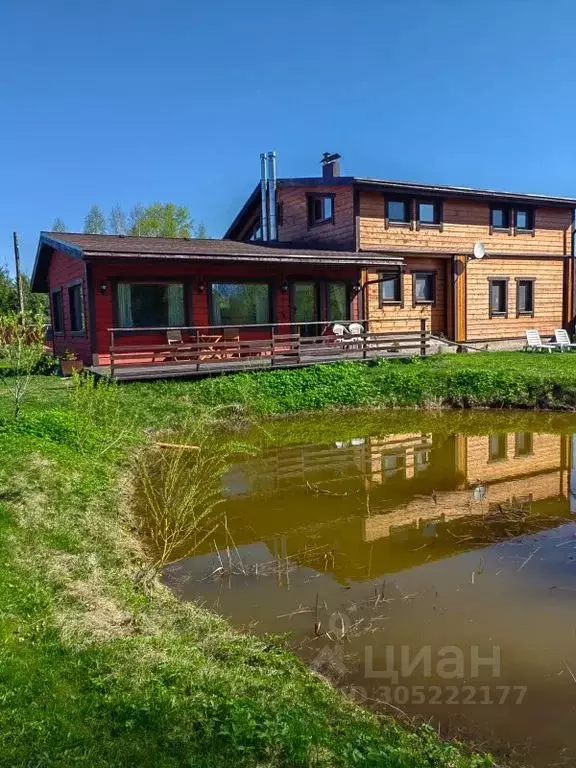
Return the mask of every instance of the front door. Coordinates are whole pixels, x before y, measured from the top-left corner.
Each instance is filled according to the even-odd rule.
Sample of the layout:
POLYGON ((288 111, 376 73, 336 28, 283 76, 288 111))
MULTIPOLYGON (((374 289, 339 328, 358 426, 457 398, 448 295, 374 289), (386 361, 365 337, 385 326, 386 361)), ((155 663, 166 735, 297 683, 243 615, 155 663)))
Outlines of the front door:
POLYGON ((296 325, 301 324, 299 331, 302 336, 312 336, 319 335, 320 331, 319 326, 312 325, 320 320, 319 313, 318 290, 316 281, 294 281, 291 286, 291 321, 296 325))

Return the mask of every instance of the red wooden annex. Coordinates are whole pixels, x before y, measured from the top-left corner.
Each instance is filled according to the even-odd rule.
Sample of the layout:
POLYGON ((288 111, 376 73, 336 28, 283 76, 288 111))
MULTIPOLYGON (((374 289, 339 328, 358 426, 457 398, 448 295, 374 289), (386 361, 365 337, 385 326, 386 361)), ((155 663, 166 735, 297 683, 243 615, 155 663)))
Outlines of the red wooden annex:
POLYGON ((296 327, 306 336, 309 323, 323 324, 361 319, 364 311, 363 278, 366 269, 400 267, 402 258, 390 254, 294 248, 214 239, 180 239, 42 232, 40 237, 32 280, 33 291, 49 293, 55 355, 60 356, 67 349, 73 350, 86 365, 108 365, 110 357, 110 331, 114 328, 114 344, 130 348, 166 344, 169 328, 179 329, 183 342, 193 337, 194 329, 217 329, 237 327, 242 338, 265 338, 275 331, 285 332, 296 327))

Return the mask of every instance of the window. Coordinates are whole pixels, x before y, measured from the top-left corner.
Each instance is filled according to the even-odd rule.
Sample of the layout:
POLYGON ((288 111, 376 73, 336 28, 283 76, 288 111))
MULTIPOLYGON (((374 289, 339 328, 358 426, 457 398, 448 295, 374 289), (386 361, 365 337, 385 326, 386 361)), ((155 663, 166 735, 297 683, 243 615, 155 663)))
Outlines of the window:
POLYGON ((422 472, 427 470, 430 464, 431 452, 428 450, 420 449, 415 451, 414 456, 415 473, 422 472))
POLYGON ((332 322, 346 320, 349 318, 349 306, 348 287, 346 283, 342 282, 331 282, 327 284, 327 320, 332 322))
POLYGON ((507 434, 495 434, 489 436, 489 462, 504 460, 507 458, 507 434))
POLYGON ((53 332, 57 334, 62 334, 64 331, 64 318, 63 313, 62 290, 59 289, 52 292, 52 316, 53 332))
POLYGON ((534 279, 517 279, 517 315, 527 315, 534 316, 534 279))
POLYGON ((248 232, 247 237, 248 241, 258 241, 263 239, 263 235, 262 230, 261 223, 260 219, 256 219, 253 223, 249 231, 248 232))
POLYGON ((515 433, 515 456, 517 457, 530 456, 533 452, 533 437, 532 433, 524 432, 515 433))
POLYGON ((217 326, 234 325, 266 324, 270 322, 270 286, 266 283, 211 283, 211 323, 217 326))
POLYGON ((407 200, 388 200, 386 204, 386 217, 389 222, 398 223, 408 223, 410 220, 410 206, 407 200))
POLYGON ((490 225, 493 229, 508 229, 510 222, 510 212, 508 208, 504 207, 495 207, 491 209, 490 225))
POLYGON ((489 317, 502 316, 507 316, 508 286, 508 281, 505 279, 492 278, 494 279, 489 279, 489 317))
POLYGON ((517 209, 515 212, 515 228, 520 231, 532 231, 534 227, 533 222, 533 211, 526 209, 517 209))
POLYGON ((433 303, 435 300, 435 273, 413 273, 413 282, 414 304, 423 303, 433 303))
POLYGON ((406 463, 404 454, 384 454, 382 457, 382 469, 384 477, 390 478, 404 473, 406 463))
POLYGON ((402 275, 400 271, 388 273, 382 273, 380 276, 380 284, 379 282, 380 293, 379 297, 381 305, 388 303, 402 303, 402 275))
POLYGON ((439 225, 441 221, 441 207, 439 203, 433 202, 418 202, 417 206, 418 222, 422 225, 439 225))
POLYGON ((117 311, 119 328, 180 327, 185 325, 184 284, 124 283, 119 283, 117 287, 117 311))
POLYGON ((70 320, 70 329, 72 333, 80 333, 85 330, 83 296, 82 284, 78 283, 69 287, 68 292, 70 320))
POLYGON ((326 222, 334 221, 334 200, 332 195, 327 195, 323 196, 308 196, 308 222, 309 226, 326 222))

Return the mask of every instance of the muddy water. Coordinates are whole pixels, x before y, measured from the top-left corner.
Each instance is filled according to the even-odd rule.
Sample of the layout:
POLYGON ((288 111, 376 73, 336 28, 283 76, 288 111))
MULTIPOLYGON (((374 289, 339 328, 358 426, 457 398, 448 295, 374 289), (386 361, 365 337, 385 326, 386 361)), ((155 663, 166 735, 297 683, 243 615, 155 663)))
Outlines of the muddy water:
POLYGON ((223 480, 227 528, 200 552, 167 568, 164 578, 183 599, 201 600, 241 627, 257 632, 289 633, 290 645, 320 672, 376 710, 431 719, 444 735, 470 738, 484 748, 529 766, 576 765, 576 484, 573 472, 576 423, 573 417, 486 413, 479 415, 359 417, 282 422, 256 437, 260 452, 235 464, 223 480))

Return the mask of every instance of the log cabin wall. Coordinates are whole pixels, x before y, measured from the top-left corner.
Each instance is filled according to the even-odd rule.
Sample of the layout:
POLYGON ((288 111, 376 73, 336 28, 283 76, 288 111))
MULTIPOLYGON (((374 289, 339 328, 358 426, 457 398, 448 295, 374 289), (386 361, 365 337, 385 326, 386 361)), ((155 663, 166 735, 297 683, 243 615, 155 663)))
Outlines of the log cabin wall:
MULTIPOLYGON (((431 323, 432 331, 445 333, 459 341, 514 339, 522 337, 526 328, 536 328, 547 335, 572 320, 570 256, 571 252, 572 208, 537 208, 534 212, 534 230, 529 232, 520 232, 511 227, 505 230, 492 230, 490 223, 490 203, 458 199, 443 200, 441 225, 419 225, 413 220, 400 224, 387 222, 385 214, 386 196, 379 192, 360 191, 356 220, 358 244, 361 251, 405 251, 406 269, 403 279, 404 306, 380 305, 378 285, 367 287, 367 316, 375 322, 403 317, 414 321, 425 316, 431 323), (434 307, 414 306, 412 302, 411 272, 430 269, 437 272, 437 294, 434 307), (490 277, 508 277, 507 311, 505 316, 489 317, 489 281, 490 277), (534 316, 518 315, 516 303, 516 279, 534 278, 534 316), (487 255, 481 262, 468 260, 477 241, 485 243, 487 255), (441 259, 450 259, 450 265, 441 259)), ((368 273, 368 280, 376 279, 377 273, 368 273)))
POLYGON ((433 333, 448 333, 447 288, 446 272, 451 260, 443 258, 423 257, 407 257, 406 266, 401 276, 402 286, 400 301, 393 303, 381 303, 378 279, 382 272, 374 270, 367 270, 367 285, 365 290, 367 299, 367 313, 372 331, 390 331, 395 329, 410 330, 420 330, 420 319, 426 319, 428 330, 432 329, 433 333), (432 304, 419 304, 414 301, 414 275, 419 272, 435 274, 435 298, 432 304))
POLYGON ((323 248, 337 248, 343 250, 356 250, 354 223, 354 194, 352 185, 340 185, 316 187, 283 185, 279 183, 277 197, 281 212, 278 228, 278 242, 287 242, 304 247, 313 245, 323 248), (311 225, 308 222, 308 199, 309 195, 326 196, 333 196, 334 220, 311 225))

